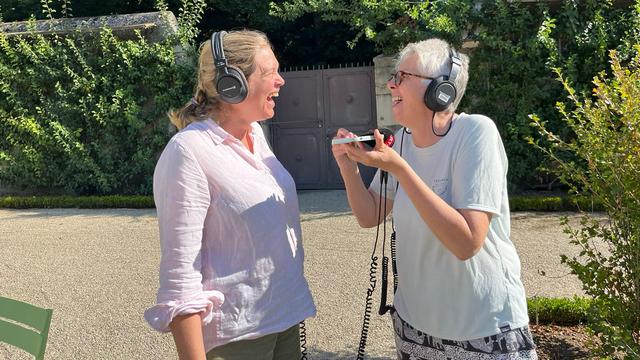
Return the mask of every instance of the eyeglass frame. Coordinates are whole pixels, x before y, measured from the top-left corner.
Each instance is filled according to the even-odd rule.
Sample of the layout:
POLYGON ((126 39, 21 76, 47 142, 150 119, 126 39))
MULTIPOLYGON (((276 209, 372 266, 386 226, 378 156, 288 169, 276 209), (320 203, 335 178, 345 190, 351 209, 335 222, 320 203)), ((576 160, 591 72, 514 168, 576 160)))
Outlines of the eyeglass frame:
POLYGON ((411 73, 401 70, 399 70, 391 74, 390 78, 386 81, 391 81, 393 78, 394 84, 395 87, 399 86, 402 82, 405 77, 410 76, 418 77, 419 78, 429 80, 433 80, 436 78, 415 74, 411 73), (398 78, 401 79, 398 82, 398 78), (401 75, 398 77, 398 74, 401 75))

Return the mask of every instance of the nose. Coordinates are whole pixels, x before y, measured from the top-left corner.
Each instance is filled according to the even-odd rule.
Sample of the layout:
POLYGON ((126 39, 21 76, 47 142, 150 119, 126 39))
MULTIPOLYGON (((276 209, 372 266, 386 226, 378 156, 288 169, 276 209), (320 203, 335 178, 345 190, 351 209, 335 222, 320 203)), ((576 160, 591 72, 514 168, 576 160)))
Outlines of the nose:
POLYGON ((387 81, 387 87, 391 90, 396 89, 397 87, 396 83, 395 85, 395 80, 393 77, 387 81))
POLYGON ((276 86, 279 87, 283 86, 285 84, 285 80, 284 79, 278 71, 276 79, 276 86))

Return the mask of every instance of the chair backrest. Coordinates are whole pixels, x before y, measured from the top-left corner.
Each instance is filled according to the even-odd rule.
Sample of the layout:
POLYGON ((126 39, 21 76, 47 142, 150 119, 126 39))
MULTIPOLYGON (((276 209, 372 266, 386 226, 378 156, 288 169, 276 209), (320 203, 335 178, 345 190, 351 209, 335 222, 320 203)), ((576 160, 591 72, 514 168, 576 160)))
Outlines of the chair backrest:
POLYGON ((27 303, 3 297, 0 296, 0 341, 20 348, 35 356, 36 360, 43 360, 49 331, 49 329, 53 310, 41 308, 27 303))

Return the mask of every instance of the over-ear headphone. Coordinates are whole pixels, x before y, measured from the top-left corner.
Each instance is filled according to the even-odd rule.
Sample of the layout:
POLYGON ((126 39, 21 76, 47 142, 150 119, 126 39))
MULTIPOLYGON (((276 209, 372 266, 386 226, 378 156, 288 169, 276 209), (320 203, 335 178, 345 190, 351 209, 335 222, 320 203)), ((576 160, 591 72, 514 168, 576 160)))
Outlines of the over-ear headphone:
POLYGON ((223 39, 226 34, 225 31, 212 33, 211 42, 214 63, 216 68, 216 76, 214 82, 215 87, 221 100, 228 103, 235 104, 242 102, 247 96, 248 90, 246 78, 241 70, 234 66, 229 66, 224 55, 223 43, 223 39))
POLYGON ((455 81, 462 66, 462 61, 456 50, 450 47, 450 51, 451 67, 448 75, 444 75, 434 79, 430 82, 425 92, 424 97, 425 104, 431 111, 438 112, 445 110, 449 105, 455 101, 457 92, 455 81))

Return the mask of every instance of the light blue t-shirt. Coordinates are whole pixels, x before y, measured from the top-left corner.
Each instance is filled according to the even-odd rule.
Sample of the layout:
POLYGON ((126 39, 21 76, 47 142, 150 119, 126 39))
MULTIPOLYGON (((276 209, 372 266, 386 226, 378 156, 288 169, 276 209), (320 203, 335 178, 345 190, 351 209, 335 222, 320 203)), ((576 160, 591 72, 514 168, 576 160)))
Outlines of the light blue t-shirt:
MULTIPOLYGON (((402 149, 402 156, 425 183, 438 195, 455 209, 472 209, 493 213, 488 233, 482 249, 470 259, 461 261, 445 247, 426 225, 400 185, 396 194, 396 180, 390 175, 386 196, 393 201, 393 213, 397 237, 398 288, 393 302, 401 318, 417 329, 436 337, 452 340, 470 340, 492 335, 528 324, 526 297, 520 274, 520 261, 510 237, 510 216, 506 182, 507 158, 498 130, 492 120, 484 116, 460 113, 454 121, 448 134, 435 144, 425 148, 415 147, 410 134, 405 134, 402 149)), ((371 184, 370 189, 379 192, 379 170, 371 184)), ((399 153, 402 135, 402 129, 396 135, 395 150, 399 153)))

